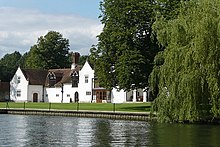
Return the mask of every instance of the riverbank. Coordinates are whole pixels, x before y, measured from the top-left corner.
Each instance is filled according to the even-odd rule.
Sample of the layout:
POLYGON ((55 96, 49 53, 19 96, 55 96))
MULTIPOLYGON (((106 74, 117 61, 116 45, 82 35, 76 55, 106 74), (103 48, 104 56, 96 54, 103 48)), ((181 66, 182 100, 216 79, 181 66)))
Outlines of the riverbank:
POLYGON ((157 117, 153 116, 148 112, 142 113, 144 112, 117 112, 99 111, 88 111, 82 110, 78 111, 66 110, 56 110, 50 109, 52 110, 38 109, 17 109, 12 108, 8 109, 0 109, 0 114, 10 114, 29 115, 38 115, 57 116, 76 117, 81 117, 98 118, 117 119, 130 120, 145 121, 149 121, 157 119, 155 118, 157 117))
POLYGON ((151 107, 151 103, 147 102, 149 103, 48 103, 44 102, 40 103, 26 102, 0 102, 0 109, 3 108, 23 109, 38 109, 51 110, 49 109, 58 110, 66 110, 77 111, 81 110, 90 111, 105 111, 112 112, 116 111, 129 112, 141 112, 145 113, 146 112, 150 112, 151 107))

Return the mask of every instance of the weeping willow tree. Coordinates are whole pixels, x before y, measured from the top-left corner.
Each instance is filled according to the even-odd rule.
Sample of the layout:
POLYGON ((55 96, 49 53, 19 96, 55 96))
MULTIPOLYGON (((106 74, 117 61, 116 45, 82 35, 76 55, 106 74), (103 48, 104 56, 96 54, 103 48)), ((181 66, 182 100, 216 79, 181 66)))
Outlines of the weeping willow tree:
POLYGON ((154 24, 154 32, 155 30, 159 44, 166 49, 155 57, 155 65, 152 73, 151 74, 151 82, 154 92, 157 88, 158 93, 153 105, 153 111, 157 112, 160 121, 192 121, 210 120, 220 116, 220 21, 220 0, 192 0, 187 2, 183 2, 178 15, 175 19, 167 20, 161 16, 154 24))

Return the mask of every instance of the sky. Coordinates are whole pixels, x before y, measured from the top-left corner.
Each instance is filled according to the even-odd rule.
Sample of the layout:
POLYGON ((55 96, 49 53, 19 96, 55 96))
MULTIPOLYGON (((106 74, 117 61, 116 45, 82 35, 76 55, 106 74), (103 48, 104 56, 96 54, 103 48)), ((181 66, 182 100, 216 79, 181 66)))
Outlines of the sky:
POLYGON ((32 46, 37 43, 38 37, 46 35, 50 31, 56 31, 62 34, 64 38, 69 39, 70 46, 70 50, 74 52, 78 52, 83 55, 88 55, 91 46, 97 44, 97 36, 102 30, 103 26, 98 18, 100 14, 99 6, 100 0, 0 0, 0 21, 1 19, 0 28, 0 57, 2 57, 8 53, 13 53, 14 51, 18 51, 22 54, 29 51, 32 46))

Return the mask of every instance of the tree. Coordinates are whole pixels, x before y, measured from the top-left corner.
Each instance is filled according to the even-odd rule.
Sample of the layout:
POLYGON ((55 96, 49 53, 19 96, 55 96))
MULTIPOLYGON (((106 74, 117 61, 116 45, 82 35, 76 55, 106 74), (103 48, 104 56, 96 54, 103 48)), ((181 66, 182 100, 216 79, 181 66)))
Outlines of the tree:
POLYGON ((89 57, 88 55, 82 55, 81 57, 80 55, 79 64, 80 65, 84 65, 87 59, 88 61, 89 57))
POLYGON ((59 32, 51 31, 44 36, 41 36, 38 40, 37 44, 31 47, 30 51, 26 60, 26 67, 33 68, 40 68, 44 69, 55 68, 63 68, 68 66, 69 68, 70 64, 68 59, 69 43, 68 39, 63 38, 61 34, 59 32))
POLYGON ((161 16, 165 18, 166 18, 166 20, 174 19, 179 13, 180 8, 181 4, 182 1, 187 1, 189 0, 155 0, 154 2, 155 6, 154 7, 156 11, 157 15, 158 18, 158 16, 162 17, 161 16))
POLYGON ((116 1, 112 0, 105 0, 100 4, 102 13, 100 17, 101 21, 104 25, 103 31, 98 37, 99 43, 91 49, 91 57, 95 63, 95 68, 96 74, 100 80, 101 84, 105 87, 111 88, 114 87, 119 87, 119 89, 130 90, 130 89, 143 88, 148 85, 148 77, 152 69, 153 61, 154 57, 158 51, 158 47, 156 43, 151 40, 152 29, 151 28, 155 18, 154 11, 153 2, 149 0, 120 0, 116 1))
POLYGON ((27 59, 28 56, 28 52, 25 52, 22 56, 19 61, 19 66, 22 68, 26 68, 25 63, 27 59))
POLYGON ((19 52, 15 51, 14 53, 10 54, 6 54, 0 61, 0 72, 1 70, 0 79, 2 81, 9 82, 13 76, 17 69, 20 64, 20 60, 22 56, 19 52))
POLYGON ((176 1, 170 0, 156 0, 154 5, 155 11, 156 16, 155 21, 152 27, 153 31, 153 36, 155 37, 156 35, 156 41, 158 42, 160 49, 160 50, 157 54, 154 59, 154 67, 150 75, 149 82, 151 85, 151 89, 153 96, 152 94, 152 99, 154 99, 157 97, 159 88, 158 86, 159 72, 160 66, 163 65, 164 61, 163 52, 167 45, 166 43, 162 44, 161 45, 161 42, 163 38, 165 43, 167 38, 165 36, 167 35, 164 26, 167 25, 168 21, 175 19, 177 16, 178 18, 179 11, 180 13, 181 2, 185 1, 189 1, 187 0, 174 0, 176 1), (160 40, 159 42, 157 41, 160 40))
POLYGON ((220 116, 220 59, 220 43, 219 39, 220 35, 219 31, 220 9, 220 0, 192 0, 187 2, 183 2, 180 10, 178 16, 174 19, 167 20, 163 17, 162 17, 156 21, 154 28, 157 34, 157 38, 160 44, 165 48, 164 52, 160 53, 155 60, 156 63, 153 71, 151 75, 152 86, 158 85, 159 91, 158 96, 153 105, 153 110, 158 112, 158 118, 162 121, 190 121, 209 120, 220 116))

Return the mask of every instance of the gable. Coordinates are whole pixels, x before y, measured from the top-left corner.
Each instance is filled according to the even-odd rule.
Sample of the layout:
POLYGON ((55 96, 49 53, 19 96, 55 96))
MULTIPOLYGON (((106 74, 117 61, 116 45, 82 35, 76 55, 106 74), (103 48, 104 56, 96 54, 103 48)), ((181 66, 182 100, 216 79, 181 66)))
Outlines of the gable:
POLYGON ((93 70, 88 62, 89 61, 86 61, 81 70, 81 72, 85 73, 83 72, 92 73, 93 73, 93 70))

